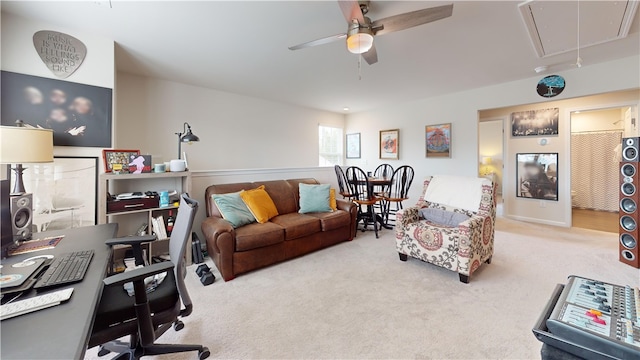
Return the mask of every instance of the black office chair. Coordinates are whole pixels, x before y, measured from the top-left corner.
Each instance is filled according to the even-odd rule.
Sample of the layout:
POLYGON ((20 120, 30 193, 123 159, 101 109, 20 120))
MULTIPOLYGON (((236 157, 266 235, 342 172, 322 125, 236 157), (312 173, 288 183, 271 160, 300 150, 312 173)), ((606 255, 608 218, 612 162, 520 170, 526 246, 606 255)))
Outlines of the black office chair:
MULTIPOLYGON (((112 351, 120 354, 118 358, 138 359, 142 356, 192 351, 197 351, 199 359, 206 359, 210 354, 208 348, 201 345, 158 344, 154 341, 172 326, 177 332, 185 326, 178 318, 188 316, 192 311, 192 304, 184 280, 186 273, 184 257, 194 218, 198 208, 198 202, 183 194, 174 226, 169 242, 170 261, 162 262, 141 268, 107 277, 104 281, 104 287, 89 343, 89 348, 102 344, 98 355, 103 356, 112 351), (144 278, 167 271, 167 277, 155 290, 147 294, 144 278), (131 298, 122 286, 128 282, 133 282, 135 295, 131 298), (130 343, 124 343, 116 339, 130 335, 130 343)), ((155 236, 115 238, 108 241, 107 245, 125 244, 133 246, 136 264, 144 262, 141 244, 155 240, 155 236)))
POLYGON ((375 212, 374 206, 382 201, 382 198, 375 195, 372 188, 372 184, 369 182, 368 177, 363 170, 355 166, 347 168, 346 175, 347 181, 351 188, 351 192, 354 196, 352 201, 358 205, 357 223, 363 220, 363 232, 366 230, 369 223, 373 223, 374 230, 376 238, 378 238, 378 221, 382 226, 382 216, 378 217, 375 212), (366 206, 366 212, 362 207, 366 206))
POLYGON ((385 209, 384 210, 385 224, 389 224, 389 216, 392 211, 394 215, 394 224, 395 222, 395 214, 398 210, 403 209, 403 201, 408 200, 408 193, 414 177, 414 170, 411 166, 405 165, 395 170, 392 176, 391 184, 382 196, 384 200, 385 209), (391 209, 391 203, 395 204, 394 209, 391 209))
POLYGON ((337 180, 339 188, 339 194, 345 199, 350 199, 354 196, 352 194, 345 175, 342 169, 339 165, 335 165, 334 168, 337 178, 337 180))

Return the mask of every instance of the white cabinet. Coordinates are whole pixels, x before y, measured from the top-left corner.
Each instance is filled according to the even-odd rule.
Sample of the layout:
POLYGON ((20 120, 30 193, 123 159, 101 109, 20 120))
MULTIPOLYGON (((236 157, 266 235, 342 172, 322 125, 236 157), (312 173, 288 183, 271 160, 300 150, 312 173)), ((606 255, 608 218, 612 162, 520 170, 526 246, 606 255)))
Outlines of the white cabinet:
MULTIPOLYGON (((166 191, 176 191, 180 193, 189 193, 191 189, 191 172, 183 172, 148 173, 138 174, 119 174, 105 173, 100 175, 99 180, 98 203, 98 224, 115 223, 119 224, 118 236, 125 236, 134 235, 139 227, 143 224, 147 224, 148 228, 147 233, 152 231, 151 219, 160 215, 166 220, 171 210, 177 217, 177 207, 171 206, 140 209, 120 212, 107 212, 108 193, 113 195, 127 192, 166 191)), ((168 253, 168 239, 159 239, 148 244, 149 259, 154 256, 168 253)), ((186 264, 191 264, 192 253, 189 240, 186 253, 186 264)))

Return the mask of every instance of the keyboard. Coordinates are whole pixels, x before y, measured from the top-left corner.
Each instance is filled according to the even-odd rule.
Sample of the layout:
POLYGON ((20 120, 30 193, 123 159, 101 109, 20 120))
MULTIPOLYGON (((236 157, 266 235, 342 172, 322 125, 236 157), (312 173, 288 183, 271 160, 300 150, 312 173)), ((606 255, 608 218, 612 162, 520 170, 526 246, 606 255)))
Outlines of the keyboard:
POLYGON ((60 254, 55 258, 49 267, 37 282, 34 287, 36 289, 43 289, 81 281, 85 275, 94 253, 94 250, 87 250, 60 254))
POLYGON ((68 288, 66 289, 60 290, 26 299, 5 304, 0 306, 0 320, 3 320, 29 313, 50 307, 58 305, 67 300, 71 297, 74 288, 68 288))

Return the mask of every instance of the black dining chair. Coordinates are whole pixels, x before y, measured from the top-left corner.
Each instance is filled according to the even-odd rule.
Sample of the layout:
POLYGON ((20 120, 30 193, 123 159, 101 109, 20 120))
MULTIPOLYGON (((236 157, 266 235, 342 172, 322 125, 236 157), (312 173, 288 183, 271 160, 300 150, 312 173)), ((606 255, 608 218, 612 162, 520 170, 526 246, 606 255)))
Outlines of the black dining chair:
POLYGON ((345 199, 350 199, 354 196, 351 193, 351 191, 344 172, 341 166, 335 164, 334 168, 337 178, 337 180, 339 188, 339 194, 345 199))
POLYGON ((393 167, 389 164, 380 164, 375 170, 373 176, 379 178, 390 178, 393 174, 394 171, 393 167))
POLYGON ((392 179, 387 191, 385 191, 382 197, 384 200, 384 216, 385 224, 389 224, 389 215, 393 210, 394 218, 394 224, 395 222, 395 212, 403 208, 402 202, 408 199, 408 192, 411 186, 414 176, 414 170, 411 166, 405 165, 400 167, 393 172, 392 179), (391 204, 396 204, 392 210, 391 208, 391 204))
POLYGON ((356 224, 363 220, 363 232, 366 230, 368 225, 372 222, 376 238, 378 238, 378 221, 381 226, 383 220, 381 215, 376 215, 374 206, 378 204, 382 201, 382 198, 375 195, 373 191, 372 186, 365 172, 359 168, 354 166, 347 168, 346 175, 347 181, 351 189, 352 201, 358 205, 358 214, 356 224), (366 212, 364 208, 366 205, 366 212))

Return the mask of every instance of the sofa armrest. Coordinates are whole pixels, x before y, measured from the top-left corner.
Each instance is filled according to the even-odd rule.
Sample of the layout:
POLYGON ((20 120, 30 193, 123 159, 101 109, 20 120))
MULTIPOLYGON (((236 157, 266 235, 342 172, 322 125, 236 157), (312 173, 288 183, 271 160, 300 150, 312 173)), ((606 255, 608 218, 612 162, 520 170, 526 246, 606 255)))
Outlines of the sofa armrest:
POLYGON ((235 230, 229 222, 221 218, 213 216, 205 219, 201 224, 201 229, 205 237, 208 253, 213 260, 225 281, 228 281, 234 278, 233 261, 233 257, 235 250, 235 230))
POLYGON ((336 199, 337 209, 349 212, 351 211, 351 207, 354 206, 353 202, 345 200, 340 199, 336 199))
POLYGON ((351 220, 351 224, 352 224, 350 233, 349 240, 353 240, 356 236, 357 224, 357 216, 358 208, 354 202, 340 199, 336 200, 337 205, 337 209, 345 211, 350 214, 351 220))

